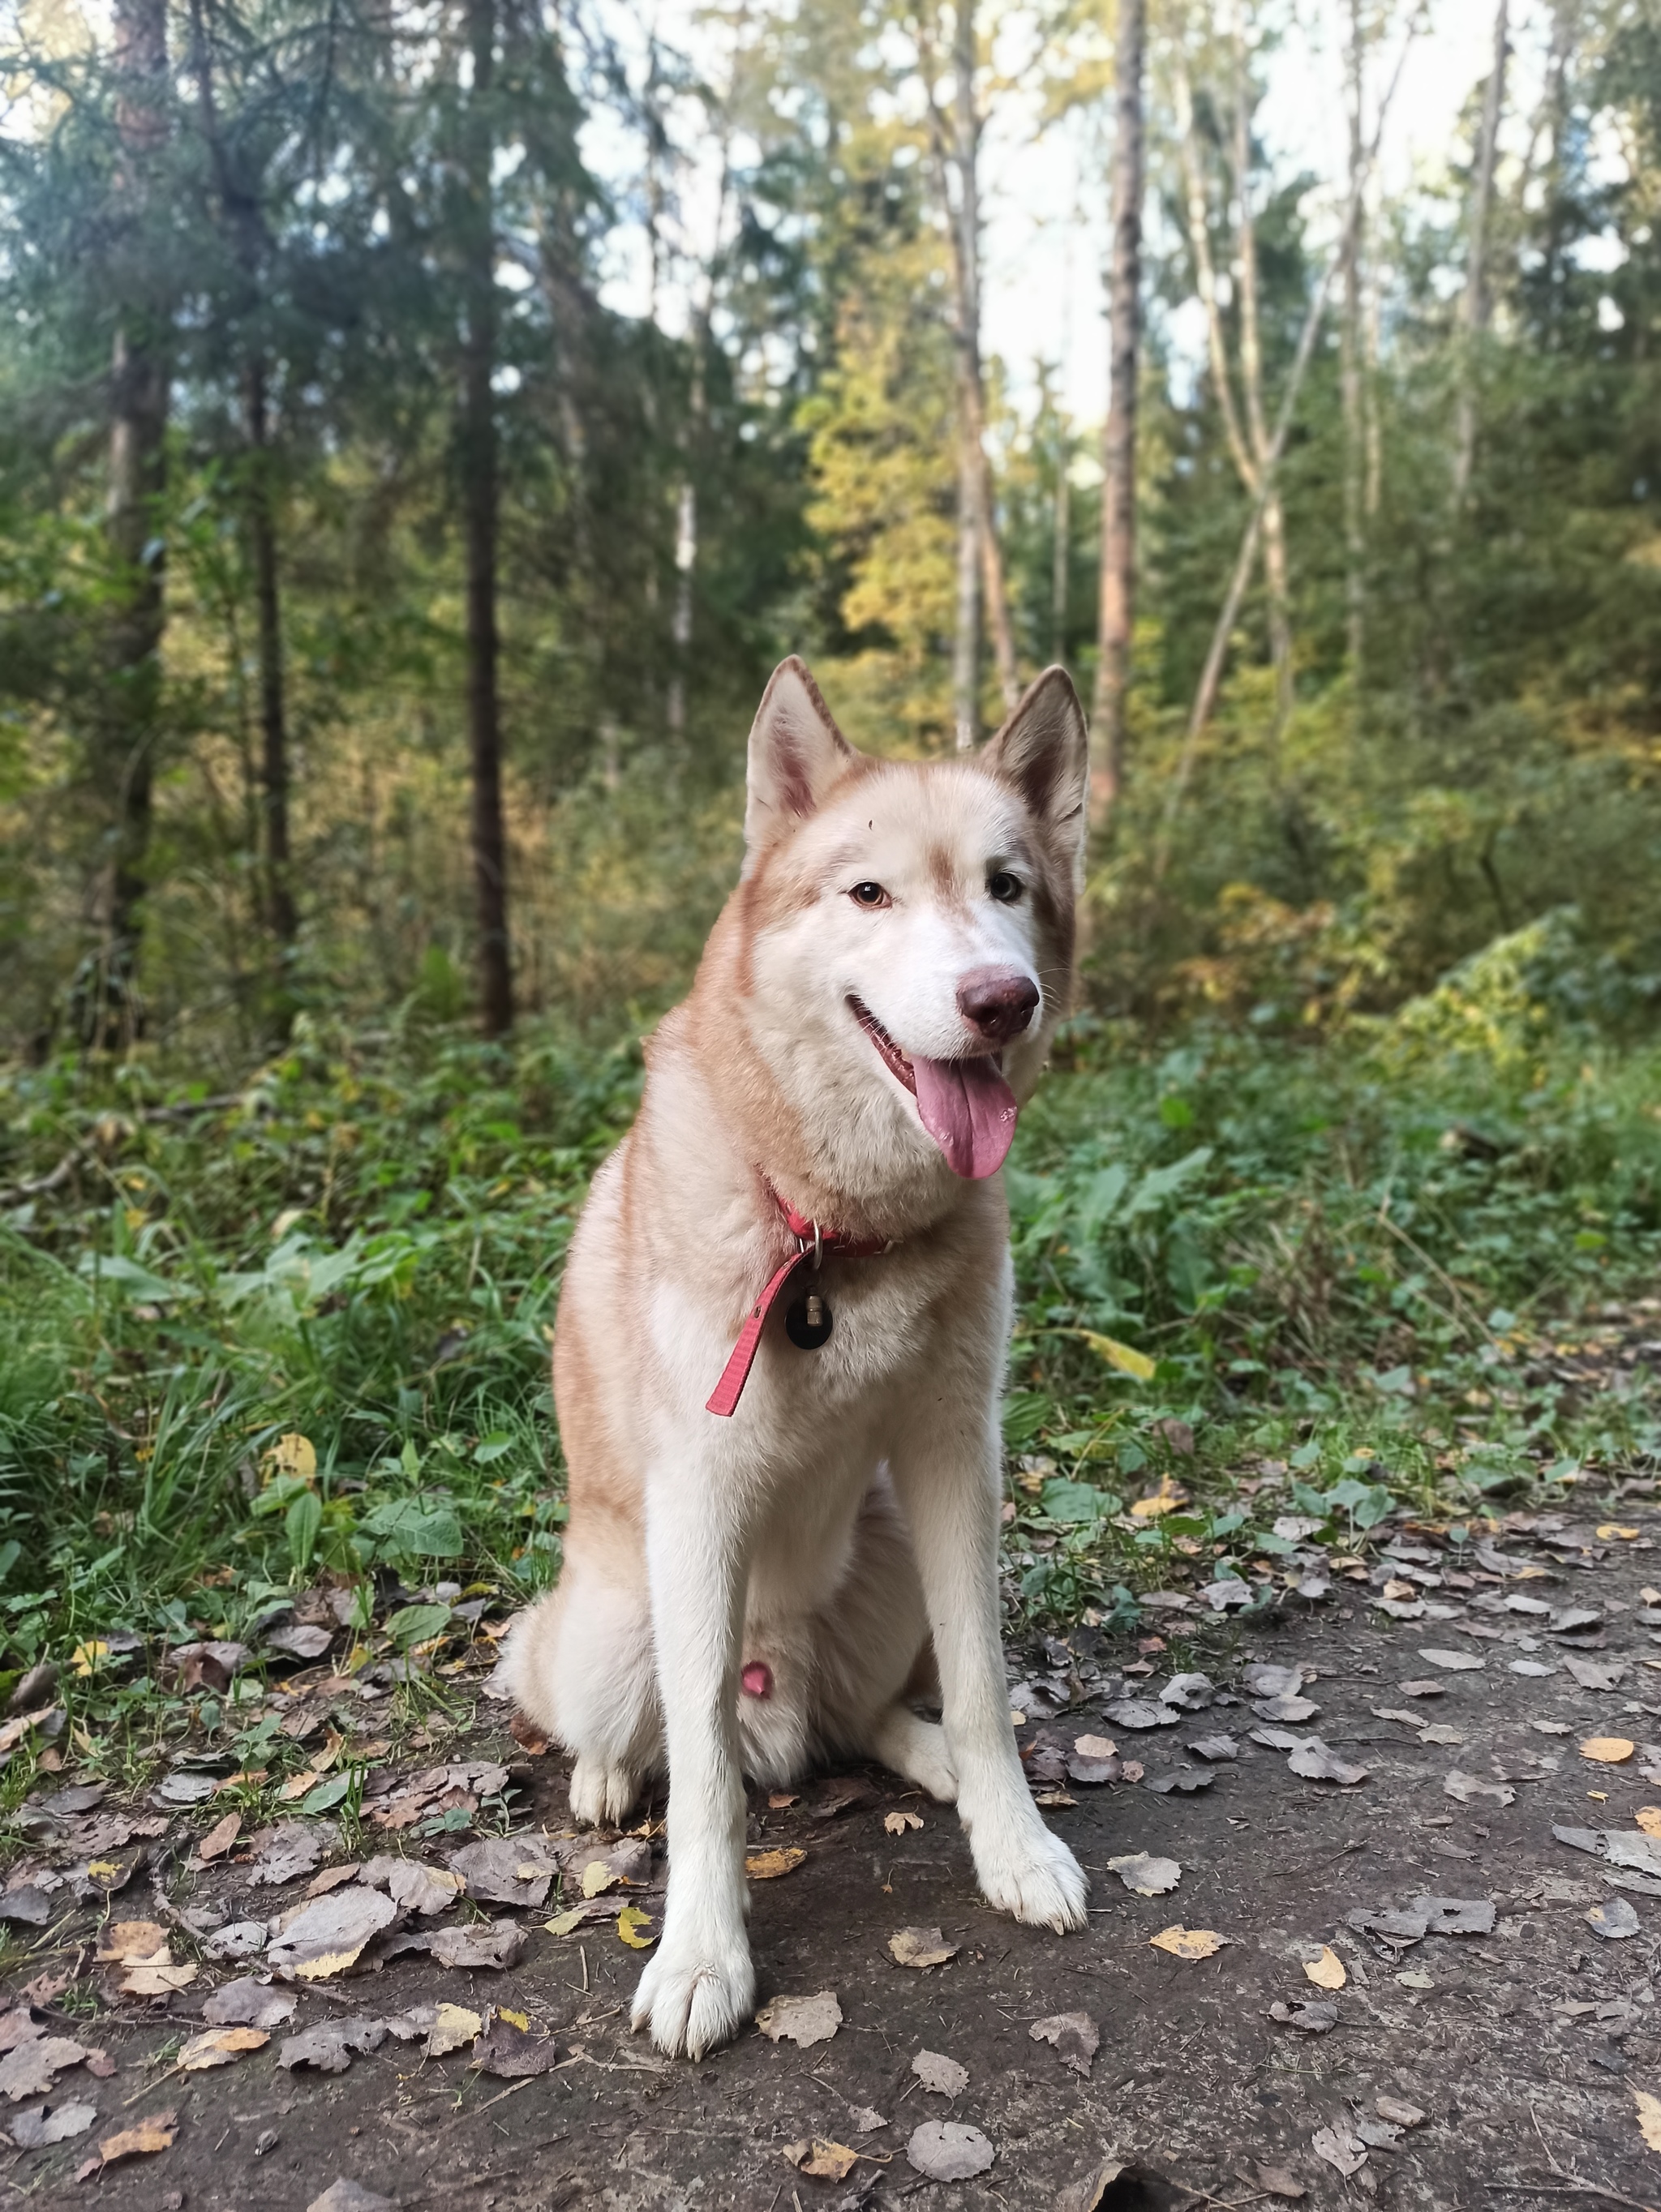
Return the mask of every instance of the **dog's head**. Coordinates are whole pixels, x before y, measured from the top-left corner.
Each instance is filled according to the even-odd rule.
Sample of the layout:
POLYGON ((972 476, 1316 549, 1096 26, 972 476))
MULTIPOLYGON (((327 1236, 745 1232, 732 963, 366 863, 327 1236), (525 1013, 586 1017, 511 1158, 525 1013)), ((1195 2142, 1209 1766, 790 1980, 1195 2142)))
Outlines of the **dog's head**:
POLYGON ((1084 860, 1087 752, 1084 714, 1067 673, 1054 667, 1036 681, 998 732, 977 755, 928 763, 884 762, 857 754, 842 736, 804 665, 791 658, 771 678, 749 739, 741 976, 753 1041, 817 1140, 846 1162, 876 1147, 901 1172, 942 1158, 956 1176, 979 1180, 1001 1165, 1070 989, 1074 908, 1084 860))

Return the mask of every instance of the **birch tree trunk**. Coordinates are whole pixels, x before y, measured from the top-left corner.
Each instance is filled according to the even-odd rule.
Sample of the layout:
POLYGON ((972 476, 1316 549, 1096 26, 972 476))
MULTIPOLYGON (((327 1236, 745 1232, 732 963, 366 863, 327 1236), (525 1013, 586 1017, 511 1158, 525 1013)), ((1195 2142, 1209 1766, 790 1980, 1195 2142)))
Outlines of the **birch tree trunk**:
MULTIPOLYGON (((1366 636, 1366 357, 1364 260, 1366 252, 1365 209, 1358 204, 1358 217, 1351 233, 1345 261, 1341 343, 1341 382, 1344 447, 1343 506, 1346 558, 1347 651, 1353 690, 1359 700, 1364 680, 1366 636)), ((1363 103, 1366 50, 1362 19, 1362 0, 1350 0, 1347 57, 1349 191, 1355 200, 1365 157, 1363 103)))
POLYGON ((1238 207, 1237 234, 1240 299, 1240 366, 1247 427, 1256 471, 1269 488, 1262 506, 1261 532, 1271 657, 1275 679, 1275 736, 1277 740, 1290 717, 1294 702, 1287 541, 1282 501, 1270 475, 1269 440, 1264 402, 1260 334, 1258 267, 1250 179, 1250 98, 1242 8, 1237 0, 1232 28, 1234 73, 1233 165, 1238 207))
POLYGON ((169 336, 166 312, 143 273, 149 258, 142 235, 159 182, 158 171, 168 135, 169 93, 166 0, 118 0, 114 14, 118 211, 136 241, 117 265, 140 271, 119 302, 112 369, 106 532, 116 577, 107 644, 109 679, 89 740, 91 779, 106 823, 90 903, 97 939, 76 986, 75 1023, 84 1042, 111 1049, 130 1042, 143 1026, 137 975, 161 707, 161 647, 165 622, 161 506, 166 487, 165 441, 170 394, 169 336))
POLYGON ((1494 18, 1491 70, 1485 91, 1470 199, 1466 281, 1459 307, 1460 376, 1456 416, 1453 485, 1456 507, 1463 507, 1469 492, 1476 441, 1476 352, 1491 318, 1491 301, 1487 278, 1488 235, 1493 207, 1499 130, 1503 112, 1508 52, 1509 0, 1498 0, 1494 18))
POLYGON ((1113 244, 1110 284, 1110 384, 1103 449, 1104 477, 1100 599, 1091 746, 1090 816, 1093 830, 1104 829, 1122 787, 1125 764, 1125 714, 1135 609, 1137 388, 1140 365, 1141 213, 1144 186, 1143 82, 1146 40, 1146 0, 1120 0, 1116 59, 1116 136, 1112 190, 1113 244))
POLYGON ((508 1033, 514 1021, 502 790, 497 611, 499 461, 493 389, 496 337, 491 100, 495 80, 496 0, 466 0, 465 27, 473 70, 465 118, 464 329, 459 431, 465 558, 467 705, 472 784, 471 822, 482 1026, 490 1037, 508 1033))

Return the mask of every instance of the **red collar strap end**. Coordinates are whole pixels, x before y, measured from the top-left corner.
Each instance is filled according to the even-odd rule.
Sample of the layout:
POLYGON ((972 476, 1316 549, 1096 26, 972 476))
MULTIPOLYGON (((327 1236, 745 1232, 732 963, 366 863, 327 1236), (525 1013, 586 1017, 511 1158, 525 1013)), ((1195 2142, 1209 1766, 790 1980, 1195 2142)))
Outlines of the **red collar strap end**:
POLYGON ((777 1268, 751 1308, 717 1385, 706 1404, 706 1411, 721 1417, 731 1417, 735 1412, 756 1357, 768 1316, 792 1276, 804 1262, 821 1253, 845 1258, 878 1257, 891 1249, 892 1239, 851 1239, 835 1231, 824 1232, 774 1192, 775 1200, 798 1244, 798 1250, 777 1268))

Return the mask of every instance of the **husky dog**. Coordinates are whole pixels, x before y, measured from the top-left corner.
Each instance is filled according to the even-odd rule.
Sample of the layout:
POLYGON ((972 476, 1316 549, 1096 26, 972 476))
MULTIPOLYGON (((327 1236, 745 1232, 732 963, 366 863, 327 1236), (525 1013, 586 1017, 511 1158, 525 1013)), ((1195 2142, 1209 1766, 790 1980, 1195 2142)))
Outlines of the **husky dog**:
POLYGON ((567 1259, 552 1364, 570 1499, 562 1579, 514 1628, 506 1677, 520 1709, 575 1755, 569 1803, 581 1822, 619 1823, 650 1776, 669 1775, 669 1879, 661 1936, 640 1981, 632 2017, 665 2052, 699 2057, 750 2019, 756 1988, 746 1932, 745 1774, 781 1786, 828 1755, 870 1757, 959 1810, 984 1896, 1022 1921, 1065 1930, 1084 1924, 1086 1879, 1033 1806, 1013 1741, 1001 1642, 996 1558, 1001 1485, 1000 1388, 1013 1303, 1007 1207, 998 1172, 1068 995, 1085 831, 1086 739, 1080 705, 1064 671, 1048 671, 978 755, 924 764, 867 758, 846 744, 804 665, 790 658, 770 681, 749 738, 745 863, 684 1003, 657 1028, 635 1127, 596 1177, 567 1259), (942 1723, 912 1710, 938 1687, 942 1723))

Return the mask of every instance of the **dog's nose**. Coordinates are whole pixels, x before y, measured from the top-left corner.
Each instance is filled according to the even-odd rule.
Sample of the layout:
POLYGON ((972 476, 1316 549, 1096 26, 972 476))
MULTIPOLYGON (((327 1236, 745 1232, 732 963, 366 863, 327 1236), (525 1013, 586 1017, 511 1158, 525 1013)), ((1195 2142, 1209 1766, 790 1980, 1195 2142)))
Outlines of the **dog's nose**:
POLYGON ((964 1018, 984 1038, 997 1044, 1007 1043, 1026 1029, 1041 997, 1037 983, 1028 975, 1010 968, 988 968, 970 972, 960 979, 957 991, 957 1005, 964 1018))

